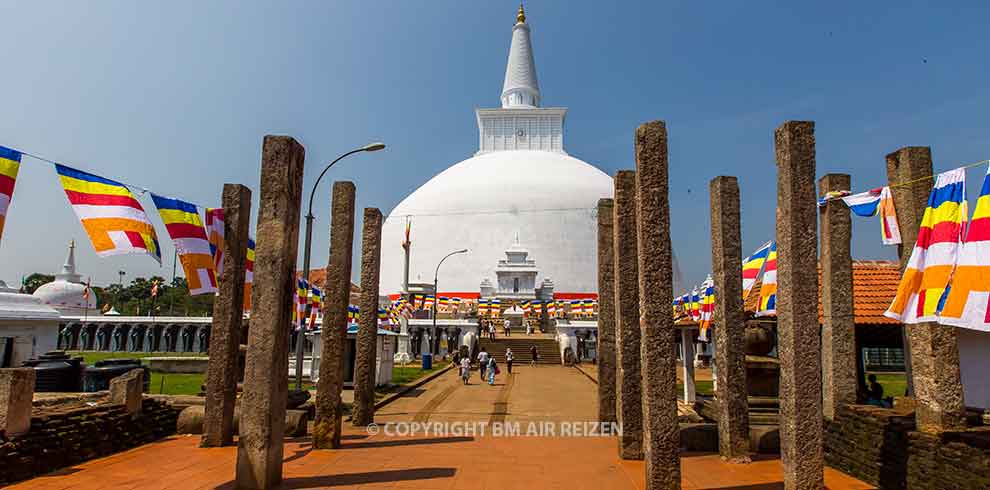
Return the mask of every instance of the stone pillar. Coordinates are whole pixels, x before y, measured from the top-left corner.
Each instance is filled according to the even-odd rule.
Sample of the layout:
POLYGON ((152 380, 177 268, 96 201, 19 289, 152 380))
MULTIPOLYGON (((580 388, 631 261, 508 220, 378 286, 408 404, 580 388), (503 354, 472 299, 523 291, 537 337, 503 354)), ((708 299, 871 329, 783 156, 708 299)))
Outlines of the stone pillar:
MULTIPOLYGON (((847 206, 839 201, 831 201, 820 209, 820 227, 821 299, 823 316, 822 333, 822 396, 824 417, 833 420, 840 406, 856 402, 856 393, 858 384, 856 342, 853 306, 852 261, 850 248, 851 238, 851 216, 847 206)), ((851 185, 849 174, 828 174, 819 179, 819 195, 832 191, 849 190, 851 185)))
POLYGON ((617 423, 616 408, 616 353, 615 334, 614 239, 613 235, 614 209, 614 199, 600 199, 598 203, 598 293, 599 303, 597 344, 599 423, 617 423))
POLYGON ((363 226, 361 268, 361 277, 359 307, 361 313, 356 345, 356 364, 354 374, 354 400, 352 422, 353 426, 365 426, 373 422, 375 410, 374 387, 377 355, 376 348, 378 319, 377 314, 378 306, 382 216, 380 210, 373 208, 365 208, 363 226))
POLYGON ((238 362, 244 307, 246 252, 249 234, 251 203, 251 190, 245 186, 237 184, 225 184, 223 189, 224 235, 223 273, 220 278, 220 290, 214 304, 213 322, 210 330, 209 357, 206 380, 206 392, 203 435, 200 442, 201 447, 217 447, 233 444, 233 417, 236 400, 236 387, 238 380, 238 362))
POLYGON ((696 385, 694 377, 695 373, 693 360, 695 353, 695 349, 693 335, 693 329, 680 329, 682 352, 683 395, 685 403, 693 404, 696 400, 696 385))
POLYGON ((679 451, 680 443, 677 409, 675 328, 670 306, 672 302, 672 251, 670 239, 667 132, 664 121, 653 121, 641 125, 635 133, 636 185, 639 288, 641 341, 645 475, 645 489, 650 490, 681 488, 679 451))
MULTIPOLYGON (((777 171, 777 188, 776 237, 778 249, 778 287, 776 303, 778 327, 778 355, 780 362, 780 435, 785 489, 823 489, 823 466, 822 433, 820 336, 818 320, 818 293, 815 173, 816 169, 814 123, 809 121, 788 121, 776 129, 775 136, 777 171)), ((720 384, 727 380, 720 370, 720 384)))
POLYGON ((636 177, 634 171, 622 170, 615 175, 613 236, 614 240, 614 311, 616 327, 615 339, 616 345, 616 415, 622 429, 619 439, 619 454, 622 459, 643 460, 642 437, 643 419, 640 362, 639 296, 636 227, 636 177))
MULTIPOLYGON (((905 361, 909 361, 911 378, 916 399, 916 420, 918 429, 923 432, 936 433, 965 428, 965 408, 961 381, 956 328, 931 322, 906 325, 905 353, 905 361)), ((932 174, 931 153, 928 147, 906 147, 886 156, 888 179, 898 216, 900 230, 903 242, 899 248, 902 272, 905 267, 916 243, 922 217, 934 182, 929 178, 932 174)))
POLYGON ((737 463, 750 463, 749 451, 750 447, 745 341, 744 305, 742 295, 742 256, 740 222, 740 192, 736 177, 720 176, 710 180, 710 189, 712 268, 716 298, 713 314, 715 353, 714 359, 719 376, 716 391, 718 411, 719 450, 721 459, 737 463))
POLYGON ((30 428, 32 409, 33 396, 35 385, 35 370, 31 368, 5 368, 0 370, 0 433, 5 433, 7 437, 26 433, 30 428))
POLYGON ((110 403, 124 405, 129 413, 133 417, 137 417, 142 412, 143 388, 143 381, 144 373, 143 369, 134 369, 124 374, 111 379, 109 387, 110 403))
POLYGON ((341 444, 343 405, 341 394, 343 386, 347 321, 347 309, 349 302, 355 208, 355 185, 351 182, 335 182, 333 187, 331 232, 330 237, 330 255, 326 272, 321 360, 316 399, 316 415, 313 432, 313 443, 316 448, 339 448, 341 444))
POLYGON ((243 395, 241 399, 236 474, 236 489, 268 489, 278 487, 282 480, 283 441, 288 383, 288 343, 293 305, 293 292, 296 286, 296 269, 305 150, 292 137, 266 135, 263 147, 260 196, 251 302, 252 308, 245 364, 243 395))

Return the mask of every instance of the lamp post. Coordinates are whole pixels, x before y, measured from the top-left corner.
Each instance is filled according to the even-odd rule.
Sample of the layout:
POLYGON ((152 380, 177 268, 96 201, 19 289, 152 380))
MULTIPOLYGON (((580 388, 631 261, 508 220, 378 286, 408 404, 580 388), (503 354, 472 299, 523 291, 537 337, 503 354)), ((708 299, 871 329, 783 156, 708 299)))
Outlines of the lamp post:
MULTIPOLYGON (((386 147, 385 143, 375 142, 360 148, 352 150, 341 155, 327 165, 319 175, 312 188, 309 198, 307 215, 305 216, 306 222, 303 269, 303 275, 308 284, 309 280, 312 232, 312 225, 315 218, 312 212, 315 191, 323 177, 332 166, 344 158, 355 153, 379 151, 386 147)), ((304 345, 304 329, 305 319, 309 317, 311 305, 307 300, 304 315, 300 322, 297 336, 295 353, 296 357, 295 378, 296 390, 302 390, 302 380, 304 345)))
POLYGON ((456 254, 467 253, 469 249, 460 249, 452 252, 443 257, 438 264, 435 272, 434 287, 434 297, 432 313, 432 329, 430 338, 428 344, 428 352, 432 357, 433 351, 433 339, 436 334, 436 326, 437 308, 439 300, 438 291, 438 278, 439 268, 446 259, 456 254))

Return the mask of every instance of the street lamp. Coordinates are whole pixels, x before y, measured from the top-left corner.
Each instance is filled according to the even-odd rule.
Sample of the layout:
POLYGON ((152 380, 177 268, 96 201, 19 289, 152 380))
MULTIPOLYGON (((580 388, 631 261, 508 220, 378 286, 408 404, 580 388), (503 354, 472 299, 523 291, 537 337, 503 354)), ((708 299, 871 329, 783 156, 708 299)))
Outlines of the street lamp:
POLYGON ((460 249, 452 252, 443 257, 438 264, 435 272, 434 287, 434 297, 432 313, 432 332, 428 347, 428 354, 432 356, 433 338, 436 334, 437 306, 439 301, 438 290, 438 275, 440 267, 446 259, 456 254, 467 253, 469 249, 460 249))
MULTIPOLYGON (((312 231, 312 225, 315 218, 312 212, 315 192, 320 182, 329 169, 340 160, 355 153, 364 152, 372 152, 384 149, 386 145, 380 142, 374 142, 363 147, 352 150, 343 154, 327 165, 319 175, 311 191, 309 198, 308 211, 305 217, 306 221, 303 269, 304 269, 304 277, 308 283, 309 279, 312 231)), ((300 324, 296 342, 296 352, 295 381, 297 390, 302 390, 302 379, 304 344, 304 330, 302 326, 310 314, 311 304, 307 301, 304 315, 300 324)))

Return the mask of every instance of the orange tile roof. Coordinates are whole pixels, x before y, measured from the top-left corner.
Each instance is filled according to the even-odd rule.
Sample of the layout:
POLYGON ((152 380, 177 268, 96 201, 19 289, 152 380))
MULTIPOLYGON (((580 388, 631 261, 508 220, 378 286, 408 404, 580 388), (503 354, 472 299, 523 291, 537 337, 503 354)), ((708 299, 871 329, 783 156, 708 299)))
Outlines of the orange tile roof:
MULTIPOLYGON (((323 289, 326 278, 326 268, 316 268, 318 269, 311 270, 309 276, 312 284, 319 288, 323 289)), ((356 293, 360 292, 360 288, 352 282, 351 284, 351 293, 356 293)), ((302 271, 297 271, 297 274, 302 275, 302 271)))
MULTIPOLYGON (((901 323, 882 315, 895 297, 901 276, 898 263, 890 261, 857 260, 853 262, 853 287, 854 315, 855 323, 859 325, 896 325, 901 323)), ((745 302, 745 310, 751 313, 757 311, 759 299, 760 282, 756 282, 745 302)), ((819 322, 822 318, 821 298, 819 294, 819 322)))

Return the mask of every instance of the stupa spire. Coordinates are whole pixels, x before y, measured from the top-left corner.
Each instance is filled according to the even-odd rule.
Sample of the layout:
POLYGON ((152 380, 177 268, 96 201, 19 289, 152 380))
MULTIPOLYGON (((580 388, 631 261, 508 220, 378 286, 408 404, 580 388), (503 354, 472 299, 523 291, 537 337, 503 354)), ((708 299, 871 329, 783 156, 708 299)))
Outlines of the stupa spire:
POLYGON ((56 280, 61 280, 69 282, 75 282, 77 283, 81 281, 81 276, 76 273, 76 268, 74 254, 75 245, 74 240, 70 241, 68 255, 65 262, 62 267, 60 273, 56 275, 56 280))
POLYGON ((514 26, 501 98, 503 108, 523 107, 539 107, 541 99, 530 38, 530 29, 526 21, 525 13, 522 4, 520 6, 514 26))

